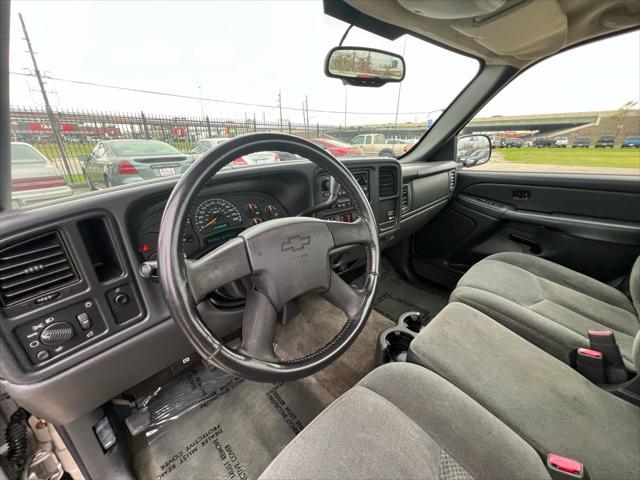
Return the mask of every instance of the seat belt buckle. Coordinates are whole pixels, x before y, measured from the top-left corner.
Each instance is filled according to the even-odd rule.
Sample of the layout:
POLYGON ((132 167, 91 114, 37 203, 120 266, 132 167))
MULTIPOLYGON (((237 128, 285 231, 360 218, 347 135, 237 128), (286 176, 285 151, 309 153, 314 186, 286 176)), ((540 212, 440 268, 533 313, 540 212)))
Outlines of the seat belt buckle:
POLYGON ((628 375, 613 331, 607 329, 603 330, 589 329, 588 334, 590 345, 590 349, 602 353, 604 364, 605 382, 611 384, 621 383, 628 380, 628 375))
POLYGON ((576 460, 558 455, 549 453, 546 460, 546 466, 549 473, 553 480, 567 480, 571 479, 578 480, 589 480, 589 476, 583 464, 576 460))
POLYGON ((576 369, 579 373, 592 382, 597 384, 601 384, 605 383, 605 374, 604 357, 601 351, 584 348, 577 348, 576 369))

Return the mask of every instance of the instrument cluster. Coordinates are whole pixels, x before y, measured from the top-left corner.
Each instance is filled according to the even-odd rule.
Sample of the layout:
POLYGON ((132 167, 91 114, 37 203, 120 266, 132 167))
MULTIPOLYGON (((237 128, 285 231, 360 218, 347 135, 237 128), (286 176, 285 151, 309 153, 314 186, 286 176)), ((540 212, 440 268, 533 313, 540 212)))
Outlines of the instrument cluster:
MULTIPOLYGON (((217 247, 254 225, 283 216, 287 216, 287 213, 279 202, 269 195, 256 193, 252 194, 233 193, 204 197, 197 200, 190 213, 183 232, 183 242, 185 254, 190 258, 196 258, 217 247)), ((155 260, 157 255, 158 233, 162 214, 162 210, 157 210, 147 217, 142 219, 143 224, 138 237, 138 249, 145 260, 155 260)))

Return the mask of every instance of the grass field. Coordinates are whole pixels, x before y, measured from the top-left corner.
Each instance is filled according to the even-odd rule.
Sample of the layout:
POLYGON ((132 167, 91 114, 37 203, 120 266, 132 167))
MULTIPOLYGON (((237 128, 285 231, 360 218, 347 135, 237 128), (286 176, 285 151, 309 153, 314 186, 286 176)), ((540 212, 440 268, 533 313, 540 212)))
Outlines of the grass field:
POLYGON ((640 170, 640 149, 597 149, 593 148, 585 149, 563 148, 536 148, 525 147, 521 148, 502 148, 497 150, 502 157, 504 161, 523 164, 564 165, 594 167, 636 168, 640 170))

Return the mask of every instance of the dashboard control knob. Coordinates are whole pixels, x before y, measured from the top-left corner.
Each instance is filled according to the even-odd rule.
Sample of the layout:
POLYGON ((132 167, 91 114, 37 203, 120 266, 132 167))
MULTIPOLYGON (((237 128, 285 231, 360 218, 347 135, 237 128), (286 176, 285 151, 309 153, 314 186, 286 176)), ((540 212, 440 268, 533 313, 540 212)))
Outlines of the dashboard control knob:
POLYGON ((73 327, 68 322, 56 322, 44 328, 40 336, 40 340, 43 344, 52 346, 61 344, 71 339, 75 334, 73 327))
POLYGON ((128 303, 129 301, 129 297, 127 294, 123 293, 119 293, 115 295, 113 299, 114 303, 118 304, 119 305, 124 305, 128 303))
POLYGON ((43 361, 49 358, 50 355, 48 351, 46 350, 42 350, 38 352, 37 351, 36 357, 39 361, 43 361))

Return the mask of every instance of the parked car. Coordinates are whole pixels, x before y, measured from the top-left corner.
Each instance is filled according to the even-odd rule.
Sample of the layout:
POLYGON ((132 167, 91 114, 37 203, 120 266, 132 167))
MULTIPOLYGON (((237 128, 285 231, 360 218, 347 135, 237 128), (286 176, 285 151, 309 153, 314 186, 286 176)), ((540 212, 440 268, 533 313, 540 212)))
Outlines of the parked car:
POLYGON ((99 142, 88 156, 79 156, 83 162, 83 171, 90 189, 105 188, 122 185, 154 178, 171 176, 184 173, 193 162, 191 158, 167 143, 157 140, 109 140, 99 142))
POLYGON ((312 139, 311 141, 315 144, 326 150, 334 156, 363 156, 364 152, 361 147, 350 145, 350 144, 331 139, 312 139))
POLYGON ((590 145, 590 141, 589 137, 577 137, 574 141, 572 145, 572 148, 589 148, 590 145))
POLYGON ((31 145, 20 142, 11 142, 11 155, 12 201, 13 207, 22 207, 41 202, 71 196, 73 192, 58 168, 31 145))
POLYGON ((187 153, 192 156, 191 157, 194 162, 204 154, 216 146, 228 140, 228 138, 209 138, 197 141, 194 143, 187 153))
POLYGON ((630 136, 626 137, 621 146, 621 148, 640 148, 640 136, 630 136))
POLYGON ((553 145, 551 145, 555 148, 566 148, 568 145, 568 141, 567 137, 559 137, 557 138, 556 138, 553 145))
POLYGON ((533 140, 532 145, 537 148, 549 147, 554 145, 556 140, 548 137, 535 137, 533 140))
POLYGON ((520 148, 523 146, 524 142, 521 138, 502 138, 500 143, 500 147, 505 148, 520 148))
POLYGON ((380 134, 363 134, 357 136, 351 141, 351 145, 360 147, 366 155, 374 155, 378 156, 396 158, 407 152, 411 147, 411 145, 405 144, 388 144, 384 135, 380 134))
POLYGON ((614 148, 614 136, 610 135, 605 135, 598 137, 597 142, 596 140, 595 148, 614 148))
POLYGON ((237 167, 266 164, 283 161, 302 160, 303 158, 299 155, 288 152, 280 151, 267 151, 263 152, 258 152, 242 156, 232 161, 229 165, 229 167, 237 167))

